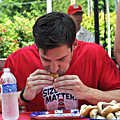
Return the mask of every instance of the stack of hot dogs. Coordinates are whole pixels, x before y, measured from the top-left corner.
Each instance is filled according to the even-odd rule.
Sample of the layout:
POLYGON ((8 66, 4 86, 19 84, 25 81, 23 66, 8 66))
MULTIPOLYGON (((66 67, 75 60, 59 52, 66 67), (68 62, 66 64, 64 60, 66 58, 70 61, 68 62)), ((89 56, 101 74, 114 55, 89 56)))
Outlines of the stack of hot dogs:
POLYGON ((85 105, 85 104, 81 106, 80 111, 80 116, 83 117, 88 117, 98 119, 120 119, 120 103, 118 103, 114 100, 113 99, 110 103, 104 102, 97 102, 99 103, 95 106, 89 105, 85 105))

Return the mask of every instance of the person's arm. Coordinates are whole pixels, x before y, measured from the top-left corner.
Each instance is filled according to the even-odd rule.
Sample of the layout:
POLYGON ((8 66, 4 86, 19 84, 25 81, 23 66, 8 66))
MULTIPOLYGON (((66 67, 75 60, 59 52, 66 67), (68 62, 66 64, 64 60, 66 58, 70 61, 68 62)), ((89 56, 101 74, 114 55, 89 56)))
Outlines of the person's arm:
POLYGON ((89 87, 83 84, 81 80, 80 80, 78 76, 74 75, 66 75, 56 78, 55 83, 53 85, 56 90, 56 91, 64 93, 68 93, 72 94, 76 98, 80 100, 85 100, 92 104, 96 105, 97 103, 101 101, 110 102, 113 100, 115 100, 120 103, 120 89, 114 90, 104 91, 92 88, 89 87))
POLYGON ((120 67, 120 3, 119 1, 117 13, 117 18, 116 29, 115 36, 114 49, 114 55, 117 62, 120 67))
POLYGON ((23 105, 25 103, 22 99, 21 101, 20 95, 21 91, 17 92, 18 94, 18 99, 19 107, 23 105))
POLYGON ((40 93, 41 90, 45 87, 47 87, 53 85, 53 80, 54 78, 48 74, 50 74, 48 71, 40 69, 38 69, 31 74, 30 75, 27 79, 26 85, 24 91, 21 92, 21 99, 23 99, 23 101, 30 101, 35 98, 36 94, 40 93))
POLYGON ((99 102, 101 101, 112 102, 110 101, 115 100, 119 103, 120 103, 120 98, 119 93, 120 95, 120 89, 113 90, 107 91, 102 91, 97 89, 89 88, 88 87, 87 94, 85 97, 85 101, 86 100, 90 103, 95 105, 99 102))

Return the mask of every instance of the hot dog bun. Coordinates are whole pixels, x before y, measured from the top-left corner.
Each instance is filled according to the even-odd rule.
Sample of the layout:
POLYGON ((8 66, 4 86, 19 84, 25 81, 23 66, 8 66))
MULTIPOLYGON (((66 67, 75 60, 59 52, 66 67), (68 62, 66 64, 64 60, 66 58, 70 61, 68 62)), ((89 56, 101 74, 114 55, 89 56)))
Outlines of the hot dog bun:
MULTIPOLYGON (((56 78, 60 75, 56 74, 51 74, 53 73, 49 74, 49 76, 51 76, 55 79, 56 78)), ((53 81, 54 84, 54 79, 53 81)))
POLYGON ((105 102, 98 102, 97 105, 99 114, 101 114, 101 113, 103 109, 103 104, 107 103, 105 102))
POLYGON ((104 117, 106 117, 108 114, 113 112, 114 110, 113 106, 108 106, 102 110, 101 115, 104 117))
POLYGON ((105 117, 110 113, 114 113, 120 110, 120 105, 118 104, 117 103, 115 100, 111 101, 110 103, 102 102, 98 102, 97 106, 98 108, 99 114, 103 116, 104 117, 105 117))
POLYGON ((98 115, 97 114, 96 119, 97 119, 101 120, 99 119, 104 119, 106 118, 100 115, 98 115))
POLYGON ((94 109, 92 110, 91 110, 89 114, 90 118, 96 118, 98 113, 98 109, 94 109))
POLYGON ((80 114, 81 117, 85 117, 89 115, 90 111, 97 108, 97 106, 87 105, 89 106, 85 105, 82 105, 80 111, 81 111, 80 114))
POLYGON ((86 104, 85 104, 81 106, 80 112, 80 116, 83 117, 84 116, 84 112, 87 106, 86 104))
POLYGON ((55 79, 56 78, 60 75, 56 74, 51 74, 53 73, 49 74, 51 76, 55 79))
POLYGON ((116 119, 116 118, 113 113, 109 113, 106 117, 106 119, 116 119))
POLYGON ((117 103, 117 101, 113 100, 112 101, 108 103, 106 102, 98 102, 97 105, 98 106, 86 105, 85 104, 81 106, 80 112, 80 116, 83 117, 87 117, 101 119, 120 119, 120 103, 117 103))
POLYGON ((120 111, 116 112, 115 113, 115 117, 118 119, 120 119, 120 111))

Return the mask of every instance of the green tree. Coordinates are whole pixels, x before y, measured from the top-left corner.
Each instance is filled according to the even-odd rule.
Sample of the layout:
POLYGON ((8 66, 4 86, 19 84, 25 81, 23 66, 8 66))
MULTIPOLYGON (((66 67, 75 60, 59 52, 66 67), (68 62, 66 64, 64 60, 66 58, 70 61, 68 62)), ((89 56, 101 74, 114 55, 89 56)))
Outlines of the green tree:
POLYGON ((31 3, 30 4, 31 0, 13 0, 15 1, 11 0, 2 0, 1 5, 6 5, 4 6, 0 6, 0 12, 1 14, 5 14, 9 17, 11 18, 15 15, 19 16, 22 15, 25 17, 30 17, 26 15, 28 14, 26 13, 30 12, 32 16, 36 16, 36 17, 41 14, 45 14, 46 10, 46 4, 45 0, 36 0, 32 0, 32 2, 39 2, 41 1, 41 3, 31 3), (29 2, 29 4, 18 4, 21 3, 27 3, 25 2, 29 2))
MULTIPOLYGON (((38 17, 44 14, 46 14, 46 0, 32 0, 32 2, 37 1, 43 1, 40 3, 36 3, 16 5, 4 6, 0 6, 0 57, 6 57, 10 54, 16 50, 21 47, 27 46, 34 43, 32 32, 32 27, 35 21, 36 21, 36 17, 38 17), (3 48, 4 45, 4 50, 3 48)), ((88 17, 87 10, 88 12, 87 0, 76 0, 76 3, 81 5, 84 12, 82 26, 87 29, 94 34, 94 12, 92 13, 90 17, 88 17)), ((116 23, 115 12, 112 11, 115 11, 115 1, 113 0, 109 0, 109 4, 111 15, 110 21, 111 35, 111 39, 112 57, 113 57, 114 38, 115 34, 115 27, 116 23)), ((67 10, 70 5, 70 0, 53 0, 52 5, 52 10, 54 11, 67 13, 67 10)), ((99 0, 99 22, 100 42, 101 40, 104 45, 104 18, 103 14, 104 14, 101 10, 105 9, 104 8, 104 4, 103 0, 99 0)), ((30 2, 30 0, 6 0, 2 0, 2 3, 0 3, 1 4, 12 4, 17 3, 30 2)), ((109 46, 106 46, 106 52, 108 48, 107 47, 109 46)), ((94 0, 93 2, 93 9, 94 7, 94 0)))
MULTIPOLYGON (((67 13, 67 10, 70 5, 70 0, 57 0, 53 2, 53 11, 62 12, 67 13)), ((87 1, 83 0, 76 0, 76 4, 80 4, 82 7, 83 11, 87 11, 86 7, 87 9, 87 1)))
MULTIPOLYGON (((109 8, 110 12, 114 12, 115 10, 115 0, 109 0, 109 8)), ((99 7, 99 11, 104 10, 104 1, 103 0, 99 0, 99 4, 98 5, 99 7)), ((106 4, 106 0, 105 0, 105 4, 106 4)), ((106 6, 105 5, 105 7, 106 7, 106 6)))
MULTIPOLYGON (((30 3, 32 0, 13 0, 15 1, 11 0, 2 0, 1 5, 4 5, 9 4, 9 6, 0 6, 0 14, 3 14, 0 16, 6 15, 10 18, 12 19, 14 15, 20 16, 23 15, 25 17, 38 17, 46 13, 46 0, 33 0, 32 1, 32 2, 39 2, 41 1, 41 3, 30 3), (25 2, 29 2, 30 4, 15 4, 18 3, 27 3, 25 2)), ((67 10, 70 4, 70 0, 53 0, 53 11, 63 12, 67 13, 67 10)), ((82 7, 84 12, 87 13, 88 9, 87 0, 76 0, 76 4, 80 4, 82 7)), ((115 0, 109 0, 109 2, 110 12, 116 11, 115 10, 115 0)), ((103 10, 104 8, 104 4, 103 0, 99 0, 99 11, 103 10)), ((93 11, 94 9, 94 0, 93 2, 93 11)))

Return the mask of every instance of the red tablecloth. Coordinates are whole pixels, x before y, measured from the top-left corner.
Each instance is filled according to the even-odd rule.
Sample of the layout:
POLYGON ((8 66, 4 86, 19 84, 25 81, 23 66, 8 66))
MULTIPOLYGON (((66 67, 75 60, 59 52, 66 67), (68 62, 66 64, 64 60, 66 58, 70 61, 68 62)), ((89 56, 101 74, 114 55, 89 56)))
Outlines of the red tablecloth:
MULTIPOLYGON (((32 112, 24 112, 19 114, 19 119, 17 120, 39 120, 37 118, 35 119, 31 119, 30 117, 30 113, 32 112)), ((81 119, 68 119, 71 120, 90 120, 88 119, 83 119, 79 118, 81 119)), ((2 113, 0 113, 0 120, 4 120, 2 118, 2 113)), ((63 119, 61 120, 65 120, 67 119, 63 119)), ((56 120, 58 119, 56 117, 56 119, 56 120)), ((54 119, 54 120, 55 120, 55 119, 54 119)))

